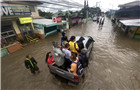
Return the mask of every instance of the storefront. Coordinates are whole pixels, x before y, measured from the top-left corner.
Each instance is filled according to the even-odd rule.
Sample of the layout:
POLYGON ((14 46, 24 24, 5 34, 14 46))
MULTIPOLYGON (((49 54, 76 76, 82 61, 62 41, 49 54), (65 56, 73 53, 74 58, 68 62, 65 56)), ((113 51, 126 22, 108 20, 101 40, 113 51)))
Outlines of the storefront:
POLYGON ((26 35, 33 37, 34 37, 33 26, 32 27, 33 23, 32 25, 33 20, 32 17, 22 17, 24 18, 19 18, 18 22, 17 20, 16 22, 18 26, 22 36, 25 41, 26 39, 26 35))
POLYGON ((33 22, 36 35, 37 34, 43 39, 44 38, 50 34, 58 31, 62 31, 66 29, 66 23, 68 22, 64 21, 57 23, 55 23, 51 20, 53 19, 34 19, 33 22))
POLYGON ((5 21, 1 22, 1 48, 2 48, 10 44, 13 44, 16 40, 16 38, 17 36, 12 24, 12 22, 8 21, 5 21))
POLYGON ((20 42, 17 41, 21 39, 26 40, 25 38, 25 34, 32 35, 34 34, 33 29, 32 19, 31 15, 32 15, 31 11, 30 6, 21 4, 21 7, 18 3, 18 5, 13 3, 12 4, 4 2, 0 4, 3 6, 0 6, 1 22, 1 56, 4 56, 10 53, 12 53, 20 49, 21 47, 20 42), (23 20, 20 20, 21 19, 23 20))
POLYGON ((128 20, 120 20, 120 22, 122 25, 121 24, 121 29, 126 33, 132 38, 135 38, 140 39, 140 26, 139 19, 132 19, 128 20))

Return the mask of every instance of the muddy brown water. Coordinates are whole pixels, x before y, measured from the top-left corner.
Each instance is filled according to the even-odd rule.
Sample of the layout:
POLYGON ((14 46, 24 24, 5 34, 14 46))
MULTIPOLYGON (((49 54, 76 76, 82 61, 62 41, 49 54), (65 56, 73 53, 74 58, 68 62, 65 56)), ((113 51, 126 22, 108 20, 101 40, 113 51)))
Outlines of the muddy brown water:
POLYGON ((59 80, 49 73, 49 70, 45 62, 46 53, 52 50, 52 46, 51 42, 54 41, 59 41, 60 43, 61 34, 59 33, 55 33, 46 37, 44 40, 40 40, 39 42, 35 43, 28 44, 27 46, 20 50, 12 54, 10 54, 4 57, 2 57, 1 64, 1 82, 2 90, 63 90, 67 89, 86 90, 90 89, 91 90, 140 90, 140 40, 134 39, 132 39, 125 35, 122 31, 117 28, 113 27, 110 20, 106 17, 104 25, 102 29, 98 29, 98 26, 96 22, 90 21, 86 24, 76 26, 70 29, 70 31, 67 31, 66 35, 70 37, 71 35, 86 36, 91 36, 95 39, 94 47, 92 51, 90 59, 89 64, 85 71, 85 77, 84 77, 79 85, 75 87, 71 86, 66 83, 59 80), (29 70, 25 68, 24 63, 25 56, 26 54, 30 54, 37 60, 39 68, 40 68, 41 72, 40 74, 32 75, 29 70))

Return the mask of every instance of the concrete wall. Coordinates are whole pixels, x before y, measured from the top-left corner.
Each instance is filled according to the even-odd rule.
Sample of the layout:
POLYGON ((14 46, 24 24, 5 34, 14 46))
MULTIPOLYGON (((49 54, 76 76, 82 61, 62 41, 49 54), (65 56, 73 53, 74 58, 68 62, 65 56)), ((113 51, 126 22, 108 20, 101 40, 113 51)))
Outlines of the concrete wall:
POLYGON ((44 31, 42 30, 34 30, 34 33, 42 39, 44 39, 45 38, 44 31))
POLYGON ((20 31, 18 26, 16 22, 17 21, 12 21, 12 24, 14 29, 16 33, 19 38, 23 38, 20 31))
POLYGON ((31 16, 34 18, 39 18, 40 17, 38 11, 37 7, 35 5, 34 9, 35 7, 35 11, 34 13, 33 11, 31 16))
POLYGON ((13 27, 15 30, 16 34, 20 34, 21 33, 16 22, 17 21, 12 21, 13 27))

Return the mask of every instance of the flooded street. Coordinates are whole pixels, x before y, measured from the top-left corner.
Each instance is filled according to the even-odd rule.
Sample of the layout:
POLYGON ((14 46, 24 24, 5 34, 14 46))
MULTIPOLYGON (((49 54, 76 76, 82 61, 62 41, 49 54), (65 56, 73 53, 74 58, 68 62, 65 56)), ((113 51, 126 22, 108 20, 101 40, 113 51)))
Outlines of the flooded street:
POLYGON ((2 57, 1 66, 1 75, 2 90, 40 90, 40 89, 47 90, 63 90, 67 89, 88 90, 88 89, 95 90, 140 90, 140 40, 132 39, 127 36, 121 31, 116 28, 113 27, 111 21, 107 18, 106 17, 104 25, 102 29, 98 29, 98 26, 96 22, 90 21, 86 24, 76 26, 70 29, 70 31, 67 31, 66 35, 69 37, 72 35, 85 36, 91 36, 95 39, 94 47, 92 51, 90 59, 89 64, 85 71, 85 76, 82 80, 80 84, 76 87, 71 86, 64 82, 62 82, 58 79, 51 75, 47 66, 45 62, 46 53, 52 50, 52 41, 59 41, 60 43, 61 34, 59 33, 55 33, 46 37, 44 40, 40 40, 39 42, 35 43, 31 43, 20 50, 12 54, 10 54, 4 57, 2 57), (26 54, 30 54, 35 58, 38 63, 38 67, 40 68, 41 72, 40 74, 32 75, 29 70, 25 68, 24 62, 26 54))

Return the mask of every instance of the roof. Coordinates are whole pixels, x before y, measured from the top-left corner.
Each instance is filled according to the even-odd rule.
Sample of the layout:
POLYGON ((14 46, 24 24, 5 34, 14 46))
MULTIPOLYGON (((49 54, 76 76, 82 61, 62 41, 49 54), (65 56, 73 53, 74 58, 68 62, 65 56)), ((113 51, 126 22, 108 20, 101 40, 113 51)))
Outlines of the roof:
POLYGON ((67 22, 65 21, 60 22, 62 23, 54 23, 53 24, 52 19, 33 19, 33 23, 40 24, 48 26, 52 26, 59 25, 65 23, 67 22))
POLYGON ((127 26, 140 26, 140 19, 133 19, 129 20, 120 20, 121 23, 127 26))
POLYGON ((124 4, 117 6, 120 7, 126 7, 127 8, 135 6, 140 6, 140 1, 138 0, 139 1, 135 1, 124 4))

